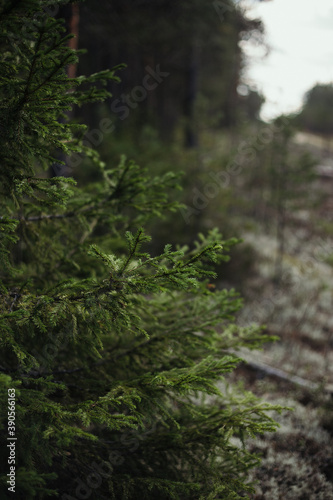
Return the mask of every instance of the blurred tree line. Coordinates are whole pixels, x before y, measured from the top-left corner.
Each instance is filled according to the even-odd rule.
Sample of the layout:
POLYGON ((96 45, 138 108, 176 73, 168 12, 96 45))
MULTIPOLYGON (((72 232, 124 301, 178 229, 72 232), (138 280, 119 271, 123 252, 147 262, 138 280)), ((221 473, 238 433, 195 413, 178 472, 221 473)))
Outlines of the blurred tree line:
POLYGON ((306 93, 304 97, 304 103, 301 111, 296 118, 296 124, 301 128, 314 133, 329 135, 333 133, 333 83, 328 84, 317 84, 306 93))
POLYGON ((107 110, 91 109, 77 112, 76 116, 88 123, 91 128, 97 127, 102 115, 111 117, 118 132, 125 131, 136 136, 143 126, 148 124, 155 128, 163 141, 171 141, 178 132, 187 148, 197 145, 200 130, 214 126, 233 127, 242 116, 257 118, 263 99, 253 90, 240 94, 237 90, 241 82, 245 58, 239 41, 253 37, 260 43, 263 35, 262 21, 247 18, 246 10, 230 0, 210 2, 203 0, 183 0, 176 2, 169 0, 103 0, 97 3, 89 0, 80 7, 80 26, 79 45, 88 51, 80 59, 79 74, 87 74, 90 68, 95 72, 124 62, 127 68, 120 73, 121 83, 111 82, 109 89, 113 96, 107 110))
MULTIPOLYGON (((164 173, 171 169, 184 172, 181 183, 183 190, 175 197, 186 206, 179 218, 169 214, 161 225, 161 220, 151 221, 149 230, 156 235, 153 251, 160 251, 167 242, 185 244, 194 239, 199 232, 218 226, 228 238, 238 233, 230 216, 233 206, 242 204, 241 198, 235 199, 233 195, 234 186, 218 190, 218 196, 204 209, 194 209, 194 216, 187 217, 199 190, 204 195, 204 185, 212 181, 206 169, 220 171, 225 169, 237 152, 240 134, 256 134, 260 109, 265 99, 254 89, 245 84, 243 74, 247 63, 242 41, 264 44, 264 27, 261 20, 250 18, 248 9, 235 0, 181 0, 177 2, 169 0, 103 0, 97 4, 87 0, 79 6, 79 47, 84 52, 80 55, 77 74, 90 74, 120 64, 126 65, 122 71, 118 71, 120 82, 110 81, 107 89, 113 96, 103 103, 74 108, 74 116, 77 121, 88 124, 89 130, 85 137, 92 147, 97 147, 105 162, 118 162, 121 153, 143 165, 152 173, 164 173), (101 123, 109 123, 105 135, 101 123), (220 130, 225 132, 222 146, 220 130)), ((96 176, 86 161, 79 169, 73 164, 73 175, 81 184, 96 176)), ((72 3, 60 9, 59 18, 65 18, 68 31, 72 31, 73 18, 77 16, 72 3)))

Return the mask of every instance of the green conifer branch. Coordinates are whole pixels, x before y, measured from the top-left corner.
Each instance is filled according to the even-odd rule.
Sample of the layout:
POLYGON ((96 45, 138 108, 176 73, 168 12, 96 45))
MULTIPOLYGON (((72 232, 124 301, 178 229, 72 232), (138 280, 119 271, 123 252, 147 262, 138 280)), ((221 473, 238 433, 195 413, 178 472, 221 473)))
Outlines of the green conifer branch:
MULTIPOLYGON (((208 280, 215 276, 215 263, 228 258, 227 253, 236 240, 224 241, 217 231, 198 237, 192 248, 173 248, 168 244, 158 256, 145 250, 149 238, 141 227, 149 219, 177 209, 179 204, 169 200, 169 191, 178 187, 179 176, 171 173, 157 177, 123 156, 117 166, 105 165, 94 150, 84 143, 85 126, 74 124, 65 118, 65 111, 73 106, 105 99, 110 95, 103 86, 110 80, 117 82, 120 66, 87 77, 67 78, 64 65, 77 60, 77 54, 70 49, 61 23, 41 12, 51 2, 38 0, 3 0, 0 4, 0 24, 5 34, 1 54, 1 108, 4 120, 0 130, 0 192, 0 318, 1 338, 0 372, 1 424, 6 427, 8 388, 16 389, 16 422, 20 437, 17 443, 17 488, 27 500, 60 496, 63 500, 78 497, 77 488, 101 464, 109 463, 111 472, 94 493, 96 498, 193 499, 244 498, 254 490, 247 480, 248 471, 260 461, 246 450, 246 437, 276 429, 276 424, 268 412, 280 408, 260 403, 251 395, 227 388, 228 375, 240 361, 237 354, 240 347, 256 348, 269 338, 258 327, 242 328, 235 324, 235 316, 242 302, 234 291, 207 289, 208 280), (45 178, 45 172, 56 159, 57 150, 78 154, 97 169, 102 179, 81 187, 68 178, 45 178)), ((7 456, 3 451, 0 455, 1 465, 6 466, 7 456)), ((1 485, 6 483, 6 472, 0 476, 1 485)))

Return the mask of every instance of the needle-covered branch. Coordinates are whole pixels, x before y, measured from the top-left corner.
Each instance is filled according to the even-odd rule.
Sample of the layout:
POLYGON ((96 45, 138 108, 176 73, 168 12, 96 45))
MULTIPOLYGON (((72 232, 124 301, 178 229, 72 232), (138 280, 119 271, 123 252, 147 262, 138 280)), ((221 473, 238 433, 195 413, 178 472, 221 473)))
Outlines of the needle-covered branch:
MULTIPOLYGON (((16 489, 24 500, 55 498, 65 500, 76 498, 112 499, 202 500, 246 498, 253 490, 247 479, 248 470, 260 461, 246 450, 246 437, 274 430, 276 425, 268 413, 273 407, 259 403, 253 396, 227 388, 228 375, 240 361, 236 353, 240 347, 256 348, 269 339, 259 327, 240 328, 234 319, 242 303, 236 291, 213 289, 210 281, 215 278, 218 263, 229 258, 227 253, 236 240, 224 240, 216 229, 180 249, 167 244, 161 252, 151 250, 150 239, 142 228, 150 219, 161 220, 167 212, 176 212, 182 205, 170 199, 170 193, 179 187, 179 174, 158 175, 122 156, 118 165, 106 165, 84 138, 87 126, 72 122, 66 114, 73 106, 108 99, 107 82, 118 80, 120 66, 86 77, 68 78, 65 65, 76 62, 79 54, 69 48, 62 21, 52 17, 67 0, 0 0, 1 49, 0 54, 0 166, 0 414, 2 430, 8 428, 8 395, 15 391, 17 440, 16 489), (74 154, 82 174, 87 165, 94 170, 93 180, 83 182, 75 169, 71 172, 78 181, 65 176, 49 178, 47 173, 56 160, 64 167, 74 154), (57 160, 60 151, 65 155, 64 161, 57 160)), ((0 485, 7 487, 8 461, 7 446, 2 446, 0 456, 0 485)))

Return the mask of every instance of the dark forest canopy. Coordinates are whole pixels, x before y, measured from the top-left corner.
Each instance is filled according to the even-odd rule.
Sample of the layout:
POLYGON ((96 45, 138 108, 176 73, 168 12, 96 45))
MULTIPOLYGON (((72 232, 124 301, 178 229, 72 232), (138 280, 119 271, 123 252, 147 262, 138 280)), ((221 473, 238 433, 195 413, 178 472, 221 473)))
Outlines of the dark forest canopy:
POLYGON ((149 1, 119 0, 95 2, 89 0, 80 7, 81 25, 80 46, 87 48, 89 52, 81 58, 80 71, 84 74, 89 66, 95 71, 124 62, 128 66, 121 74, 121 83, 110 85, 113 98, 110 108, 111 116, 119 120, 118 127, 126 118, 126 130, 131 122, 135 129, 148 121, 158 129, 162 138, 170 140, 177 125, 182 122, 185 131, 185 143, 190 146, 196 144, 198 131, 208 126, 234 126, 244 108, 245 96, 238 96, 237 89, 241 81, 244 57, 239 41, 255 37, 258 42, 262 41, 263 27, 260 21, 247 18, 246 11, 231 0, 210 2, 203 0, 171 0, 149 1), (161 71, 161 78, 155 78, 156 87, 147 75, 157 71, 161 71))
POLYGON ((333 83, 328 84, 317 84, 305 94, 303 107, 296 119, 298 125, 302 128, 315 133, 329 134, 333 134, 333 83))

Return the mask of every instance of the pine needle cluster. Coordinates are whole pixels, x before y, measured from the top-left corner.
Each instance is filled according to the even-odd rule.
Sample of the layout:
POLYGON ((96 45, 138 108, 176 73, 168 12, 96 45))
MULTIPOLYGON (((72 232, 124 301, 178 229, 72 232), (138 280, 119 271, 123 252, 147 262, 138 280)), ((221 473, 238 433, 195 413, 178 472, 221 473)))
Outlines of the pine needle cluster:
MULTIPOLYGON (((85 127, 70 120, 67 113, 73 106, 107 99, 109 95, 105 87, 106 81, 117 79, 116 68, 87 77, 68 78, 65 66, 77 62, 77 54, 69 48, 62 21, 53 17, 57 7, 65 3, 39 0, 0 0, 1 47, 0 202, 0 325, 1 433, 5 444, 8 421, 8 389, 16 389, 16 427, 15 498, 28 500, 49 498, 72 499, 229 499, 246 498, 253 488, 247 481, 247 472, 258 463, 258 458, 246 451, 246 437, 273 430, 277 427, 267 412, 273 408, 259 401, 251 394, 237 391, 222 382, 240 361, 231 351, 243 345, 254 349, 268 339, 258 327, 242 328, 235 325, 234 317, 242 302, 234 291, 212 291, 207 285, 214 276, 214 263, 226 258, 233 240, 223 241, 217 230, 199 238, 191 247, 174 249, 168 244, 160 255, 152 255, 146 250, 149 239, 142 227, 150 217, 160 217, 167 210, 177 210, 177 204, 169 200, 168 192, 179 185, 177 175, 154 176, 123 156, 118 166, 106 166, 84 140, 85 127), (68 160, 74 154, 88 157, 96 169, 96 181, 79 187, 72 176, 49 177, 51 164, 59 162, 59 151, 68 160)), ((1 498, 13 498, 8 489, 8 447, 1 447, 1 498)))

